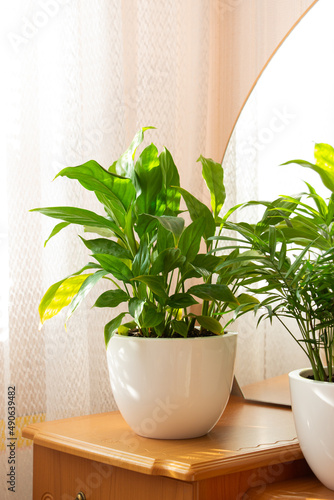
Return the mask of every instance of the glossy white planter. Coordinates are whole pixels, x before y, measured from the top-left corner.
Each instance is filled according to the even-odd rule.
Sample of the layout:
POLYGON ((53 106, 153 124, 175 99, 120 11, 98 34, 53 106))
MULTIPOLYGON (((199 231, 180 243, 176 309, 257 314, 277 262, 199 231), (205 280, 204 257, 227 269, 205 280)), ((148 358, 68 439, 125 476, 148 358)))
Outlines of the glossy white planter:
POLYGON ((310 467, 319 480, 328 488, 334 490, 334 383, 322 382, 306 379, 307 375, 312 374, 312 370, 308 369, 292 371, 289 376, 292 407, 297 434, 301 449, 310 467))
POLYGON ((111 385, 116 402, 123 417, 132 429, 141 436, 164 439, 181 439, 202 436, 211 430, 222 414, 228 401, 233 379, 237 339, 237 333, 231 333, 221 336, 183 339, 162 339, 113 336, 109 343, 107 353, 111 385))

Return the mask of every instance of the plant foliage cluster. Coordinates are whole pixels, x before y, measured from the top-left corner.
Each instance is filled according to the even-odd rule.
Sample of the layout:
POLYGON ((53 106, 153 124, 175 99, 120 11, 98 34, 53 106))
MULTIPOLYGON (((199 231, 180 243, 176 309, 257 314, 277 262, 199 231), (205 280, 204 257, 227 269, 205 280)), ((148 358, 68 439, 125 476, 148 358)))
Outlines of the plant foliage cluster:
POLYGON ((179 173, 171 154, 166 148, 160 153, 154 144, 147 146, 136 159, 136 151, 143 141, 146 127, 139 130, 128 149, 107 170, 92 159, 83 165, 62 169, 56 177, 66 177, 79 182, 83 188, 94 193, 102 208, 103 215, 78 207, 53 207, 33 209, 47 216, 61 220, 52 231, 47 241, 70 224, 80 225, 86 233, 96 233, 94 238, 80 237, 92 257, 85 267, 51 286, 42 299, 39 310, 42 323, 68 306, 67 319, 75 311, 92 288, 103 278, 111 286, 97 298, 94 306, 113 310, 121 304, 124 312, 113 314, 105 327, 105 345, 115 332, 125 335, 135 332, 146 337, 193 337, 196 325, 200 335, 224 333, 221 321, 225 314, 233 311, 233 318, 225 321, 226 325, 243 314, 254 310, 259 320, 277 318, 309 357, 315 380, 333 380, 334 327, 334 148, 327 144, 315 144, 315 163, 298 160, 291 161, 318 173, 331 194, 328 200, 321 197, 311 185, 306 182, 307 191, 297 196, 283 195, 273 201, 253 201, 231 208, 223 218, 220 214, 225 201, 224 174, 220 164, 200 155, 202 174, 210 194, 211 206, 206 206, 197 197, 181 187, 179 173), (264 206, 264 213, 257 223, 231 222, 232 214, 254 204, 264 206), (186 225, 180 205, 182 198, 192 222, 186 225), (299 325, 297 334, 290 328, 291 318, 299 325), (202 305, 201 314, 195 314, 193 307, 200 301, 202 305))
POLYGON ((273 202, 248 202, 243 207, 256 203, 263 205, 265 209, 264 215, 256 224, 234 223, 227 221, 225 225, 228 235, 215 237, 220 241, 224 241, 224 248, 228 244, 233 250, 233 266, 227 274, 232 281, 236 280, 252 295, 263 299, 254 309, 259 315, 259 320, 277 318, 295 339, 308 357, 316 380, 333 380, 334 328, 334 148, 327 144, 315 144, 315 164, 300 160, 295 160, 287 163, 296 163, 304 167, 310 168, 320 175, 323 183, 331 192, 328 200, 323 199, 310 184, 306 183, 307 191, 297 196, 281 196, 273 202), (290 328, 290 318, 297 322, 298 328, 298 335, 290 328))
POLYGON ((62 221, 56 225, 47 241, 70 224, 82 226, 86 232, 96 233, 97 238, 80 237, 93 258, 85 267, 51 286, 42 299, 39 310, 42 323, 60 312, 64 307, 68 306, 68 319, 91 289, 102 279, 107 280, 111 288, 102 293, 95 302, 96 307, 113 309, 122 304, 126 306, 126 310, 111 319, 105 327, 106 346, 114 332, 125 334, 136 329, 142 336, 155 337, 186 337, 192 334, 196 323, 202 333, 209 331, 215 334, 223 334, 220 318, 225 312, 247 302, 247 296, 236 297, 223 268, 224 257, 211 254, 216 227, 222 224, 219 214, 225 200, 225 192, 222 165, 201 156, 202 172, 211 196, 211 207, 209 208, 181 186, 178 170, 169 151, 165 148, 160 154, 154 144, 147 146, 136 159, 136 151, 142 142, 147 128, 142 128, 135 136, 130 146, 108 170, 92 160, 82 165, 61 170, 56 177, 66 177, 77 181, 86 189, 93 192, 103 208, 103 215, 81 208, 65 206, 33 209, 43 214, 62 221), (192 222, 187 226, 180 210, 180 200, 183 198, 192 222), (198 299, 203 302, 201 314, 195 315, 189 308, 198 303, 198 299), (198 279, 197 284, 192 284, 191 279, 198 279))

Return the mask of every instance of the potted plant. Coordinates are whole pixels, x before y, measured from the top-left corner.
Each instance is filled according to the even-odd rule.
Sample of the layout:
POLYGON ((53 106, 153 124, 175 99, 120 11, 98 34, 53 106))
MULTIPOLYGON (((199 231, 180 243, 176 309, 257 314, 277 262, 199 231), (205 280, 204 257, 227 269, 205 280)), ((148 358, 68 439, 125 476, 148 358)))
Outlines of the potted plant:
POLYGON ((326 144, 315 144, 315 164, 299 160, 292 161, 319 173, 324 185, 332 192, 328 200, 323 199, 310 184, 306 183, 308 191, 298 196, 281 196, 273 202, 262 202, 265 208, 264 216, 254 225, 226 221, 225 228, 234 232, 234 237, 218 235, 219 240, 230 240, 229 246, 233 248, 233 257, 219 265, 227 269, 231 279, 237 277, 240 285, 256 297, 265 297, 254 309, 260 315, 259 320, 276 318, 294 338, 309 359, 310 367, 303 370, 296 370, 289 374, 292 407, 300 446, 310 466, 319 479, 329 488, 334 489, 334 436, 332 429, 334 414, 334 370, 333 366, 334 344, 334 149, 326 144), (290 317, 298 324, 298 335, 290 329, 290 317))
POLYGON ((135 136, 130 146, 108 170, 92 160, 80 166, 64 168, 57 176, 76 180, 86 189, 94 193, 101 206, 102 214, 78 207, 58 207, 38 208, 33 210, 61 221, 54 228, 47 241, 70 224, 78 224, 87 232, 97 234, 94 238, 79 237, 90 252, 92 259, 85 267, 51 286, 41 300, 39 311, 42 324, 68 305, 67 320, 97 282, 104 280, 111 286, 96 299, 95 307, 112 309, 111 318, 105 327, 104 333, 111 383, 116 402, 124 418, 139 435, 158 438, 188 438, 205 434, 213 427, 221 415, 228 400, 232 383, 236 348, 236 333, 225 333, 219 319, 229 310, 248 300, 244 293, 239 300, 230 287, 230 278, 224 279, 224 271, 215 272, 225 257, 211 254, 216 227, 221 224, 219 213, 225 199, 222 166, 201 156, 202 172, 211 196, 211 209, 180 186, 178 170, 169 151, 165 149, 159 154, 155 144, 148 145, 136 159, 136 151, 142 142, 147 128, 142 128, 135 136), (182 197, 192 220, 187 226, 179 206, 182 197), (201 313, 195 314, 191 309, 199 300, 203 301, 201 313), (123 311, 113 312, 120 305, 123 311), (189 279, 196 279, 198 283, 192 284, 189 279), (205 251, 200 253, 201 244, 205 251))

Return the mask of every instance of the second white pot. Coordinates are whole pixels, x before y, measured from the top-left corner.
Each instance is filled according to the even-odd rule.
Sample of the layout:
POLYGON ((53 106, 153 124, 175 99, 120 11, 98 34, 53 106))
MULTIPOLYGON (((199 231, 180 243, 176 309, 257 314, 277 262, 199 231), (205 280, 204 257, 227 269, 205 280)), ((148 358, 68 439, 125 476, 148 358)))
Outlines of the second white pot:
POLYGON ((237 340, 237 333, 229 333, 222 336, 202 337, 181 339, 126 337, 114 334, 109 343, 107 353, 111 385, 116 402, 123 417, 132 429, 141 436, 164 439, 178 439, 199 437, 209 432, 217 422, 223 412, 228 401, 233 379, 237 340))
POLYGON ((313 472, 326 487, 334 490, 334 432, 333 428, 334 418, 334 383, 322 382, 309 379, 306 377, 312 374, 312 369, 306 369, 292 371, 289 376, 292 407, 297 434, 300 446, 305 458, 313 472))

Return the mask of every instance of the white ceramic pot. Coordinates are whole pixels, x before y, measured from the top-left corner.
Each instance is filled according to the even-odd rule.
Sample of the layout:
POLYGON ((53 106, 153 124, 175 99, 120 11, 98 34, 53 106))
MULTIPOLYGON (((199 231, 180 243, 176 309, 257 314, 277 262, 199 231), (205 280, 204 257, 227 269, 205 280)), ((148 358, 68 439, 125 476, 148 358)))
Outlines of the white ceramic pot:
POLYGON ((328 488, 334 490, 334 383, 323 382, 311 380, 305 377, 312 374, 312 369, 305 369, 303 370, 295 370, 289 374, 290 387, 292 407, 297 434, 301 449, 310 467, 319 480, 328 488))
POLYGON ((180 339, 127 337, 114 335, 109 342, 107 353, 111 385, 116 402, 123 417, 131 428, 139 435, 152 438, 167 439, 178 439, 199 437, 209 432, 221 416, 228 401, 233 379, 237 340, 237 333, 229 333, 219 336, 180 339))

